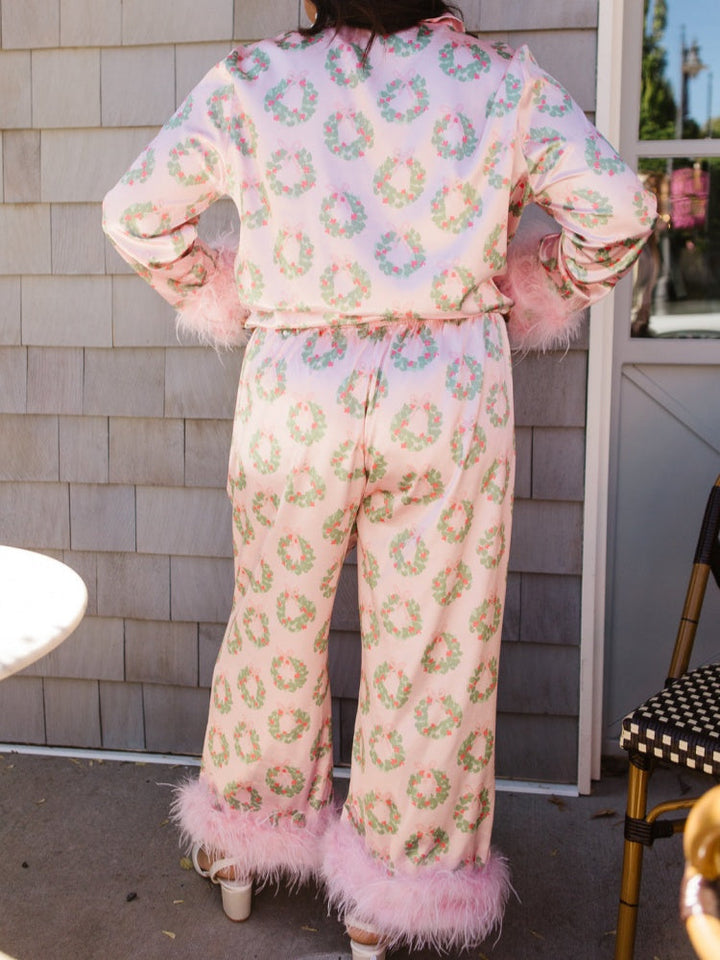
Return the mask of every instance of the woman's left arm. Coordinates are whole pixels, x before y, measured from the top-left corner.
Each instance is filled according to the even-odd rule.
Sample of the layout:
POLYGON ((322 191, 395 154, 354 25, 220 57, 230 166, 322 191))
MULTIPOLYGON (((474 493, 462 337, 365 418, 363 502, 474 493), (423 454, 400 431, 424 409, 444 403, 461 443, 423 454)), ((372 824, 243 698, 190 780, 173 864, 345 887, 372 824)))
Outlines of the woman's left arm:
POLYGON ((235 246, 212 247, 198 238, 197 225, 200 214, 217 200, 231 192, 227 160, 232 150, 241 149, 232 138, 241 114, 234 85, 224 60, 210 71, 105 198, 103 206, 103 229, 118 252, 154 289, 178 310, 178 326, 190 330, 205 342, 226 346, 241 342, 247 312, 239 302, 234 276, 235 246))

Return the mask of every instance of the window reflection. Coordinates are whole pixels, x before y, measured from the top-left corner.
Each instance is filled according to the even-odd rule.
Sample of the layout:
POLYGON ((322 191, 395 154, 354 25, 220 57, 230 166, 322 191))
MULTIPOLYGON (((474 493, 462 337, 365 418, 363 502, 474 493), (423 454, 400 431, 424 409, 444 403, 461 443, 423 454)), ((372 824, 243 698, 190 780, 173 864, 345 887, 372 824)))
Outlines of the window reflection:
POLYGON ((654 233, 635 265, 631 327, 632 337, 720 337, 720 157, 700 159, 642 159, 638 165, 646 185, 657 195, 659 215, 654 233))
POLYGON ((655 232, 635 266, 631 327, 632 337, 720 337, 720 156, 713 157, 720 146, 720 19, 716 0, 643 0, 644 18, 639 140, 698 140, 698 156, 672 159, 651 157, 639 159, 639 173, 657 196, 659 216, 655 232), (704 149, 701 140, 711 146, 704 149))
POLYGON ((720 117, 714 115, 720 108, 720 19, 716 0, 644 0, 645 19, 644 23, 640 125, 639 136, 641 140, 720 138, 720 117))

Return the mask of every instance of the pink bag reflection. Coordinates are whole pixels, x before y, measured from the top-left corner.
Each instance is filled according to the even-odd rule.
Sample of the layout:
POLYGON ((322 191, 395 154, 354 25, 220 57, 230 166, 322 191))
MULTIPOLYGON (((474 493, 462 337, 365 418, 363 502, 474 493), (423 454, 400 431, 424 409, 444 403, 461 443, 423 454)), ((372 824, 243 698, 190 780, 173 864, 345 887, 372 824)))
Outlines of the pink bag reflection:
POLYGON ((671 195, 672 227, 678 229, 697 229, 705 226, 706 222, 709 191, 709 173, 701 169, 697 162, 693 167, 682 168, 674 171, 671 175, 671 195))

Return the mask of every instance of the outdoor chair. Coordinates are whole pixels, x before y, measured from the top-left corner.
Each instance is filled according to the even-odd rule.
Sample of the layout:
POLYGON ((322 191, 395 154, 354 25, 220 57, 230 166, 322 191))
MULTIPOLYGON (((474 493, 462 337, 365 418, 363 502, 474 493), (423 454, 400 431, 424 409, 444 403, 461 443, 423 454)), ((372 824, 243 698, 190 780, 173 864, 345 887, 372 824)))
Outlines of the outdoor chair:
POLYGON ((620 745, 629 753, 629 766, 623 865, 616 939, 615 960, 633 959, 643 853, 654 841, 683 831, 687 817, 660 819, 664 814, 693 807, 698 797, 665 801, 647 810, 648 785, 655 759, 720 778, 720 663, 709 664, 687 672, 710 571, 720 588, 720 475, 708 498, 665 688, 631 712, 623 719, 620 745))

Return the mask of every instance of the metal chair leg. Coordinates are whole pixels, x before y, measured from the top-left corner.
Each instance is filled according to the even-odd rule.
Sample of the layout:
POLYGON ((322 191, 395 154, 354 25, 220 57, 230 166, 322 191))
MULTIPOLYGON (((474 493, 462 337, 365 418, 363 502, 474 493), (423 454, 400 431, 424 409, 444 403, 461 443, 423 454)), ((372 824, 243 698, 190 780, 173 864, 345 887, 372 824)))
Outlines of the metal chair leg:
MULTIPOLYGON (((627 838, 626 830, 616 937, 615 960, 633 960, 643 856, 643 844, 627 838)), ((646 758, 631 755, 628 776, 627 817, 636 820, 644 820, 647 810, 647 796, 650 773, 649 764, 646 758)))

